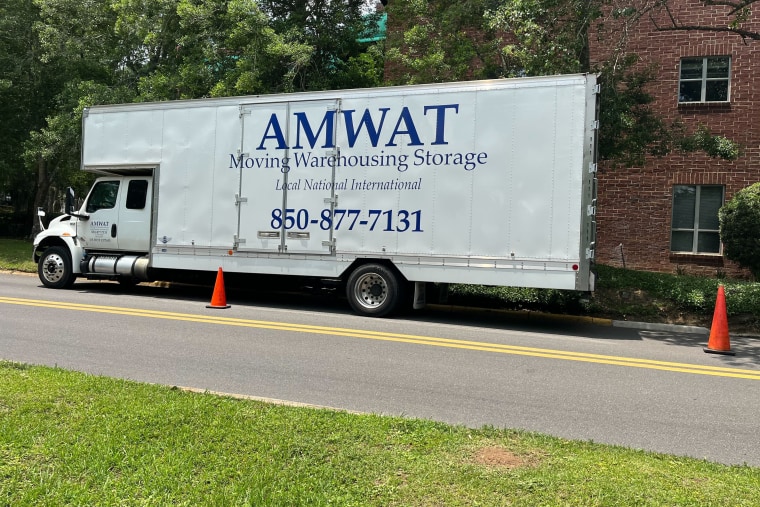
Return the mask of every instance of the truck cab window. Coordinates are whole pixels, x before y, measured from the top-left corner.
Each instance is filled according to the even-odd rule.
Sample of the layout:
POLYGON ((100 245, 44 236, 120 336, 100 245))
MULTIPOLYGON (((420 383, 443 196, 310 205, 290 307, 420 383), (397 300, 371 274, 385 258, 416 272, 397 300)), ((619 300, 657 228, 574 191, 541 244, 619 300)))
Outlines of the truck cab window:
POLYGON ((127 194, 126 207, 128 209, 145 209, 148 185, 148 180, 133 180, 129 182, 127 194))
POLYGON ((117 200, 119 184, 119 181, 100 181, 93 188, 88 201, 86 209, 86 213, 92 213, 101 209, 110 209, 115 207, 117 200))

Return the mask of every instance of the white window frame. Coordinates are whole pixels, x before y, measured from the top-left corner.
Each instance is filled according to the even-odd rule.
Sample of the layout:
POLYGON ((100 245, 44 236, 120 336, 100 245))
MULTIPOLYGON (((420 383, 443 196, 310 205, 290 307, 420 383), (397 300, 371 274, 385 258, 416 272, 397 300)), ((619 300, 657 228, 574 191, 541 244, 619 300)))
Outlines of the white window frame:
POLYGON ((725 185, 699 185, 681 184, 673 186, 673 195, 671 211, 671 232, 670 249, 671 253, 682 254, 707 255, 722 255, 723 245, 719 242, 718 252, 711 252, 699 251, 698 247, 699 233, 715 233, 719 234, 719 229, 709 229, 700 227, 701 195, 702 189, 706 187, 718 187, 722 189, 721 204, 725 203, 725 185), (695 194, 694 213, 694 223, 692 228, 679 228, 673 227, 674 217, 676 208, 675 203, 677 187, 694 187, 696 190, 695 194), (688 251, 673 249, 673 232, 692 232, 692 248, 688 251))
POLYGON ((679 104, 717 103, 726 103, 730 102, 731 94, 731 81, 732 59, 729 55, 722 55, 720 56, 690 57, 685 57, 680 60, 679 69, 679 76, 678 99, 679 104), (707 100, 707 82, 727 81, 727 93, 726 100, 717 101, 707 100), (701 82, 701 92, 699 101, 682 101, 680 92, 682 83, 690 83, 692 82, 701 82), (681 77, 683 62, 687 60, 698 60, 702 59, 702 74, 700 78, 691 78, 685 79, 681 77), (728 68, 726 77, 707 77, 708 63, 710 59, 728 59, 728 68))

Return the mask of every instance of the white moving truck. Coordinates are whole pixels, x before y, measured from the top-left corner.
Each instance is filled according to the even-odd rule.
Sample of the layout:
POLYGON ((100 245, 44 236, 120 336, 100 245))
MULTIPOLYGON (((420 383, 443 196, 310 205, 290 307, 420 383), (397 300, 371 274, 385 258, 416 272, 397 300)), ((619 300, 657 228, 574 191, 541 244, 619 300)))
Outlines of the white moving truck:
POLYGON ((278 274, 343 282, 349 303, 357 313, 383 317, 410 299, 421 301, 426 283, 463 283, 593 291, 593 266, 595 231, 596 157, 598 87, 595 75, 568 75, 396 87, 100 106, 86 109, 83 120, 82 169, 99 175, 80 209, 54 219, 35 239, 34 256, 43 285, 54 288, 69 287, 77 277, 103 277, 129 281, 167 279, 189 272, 278 274))

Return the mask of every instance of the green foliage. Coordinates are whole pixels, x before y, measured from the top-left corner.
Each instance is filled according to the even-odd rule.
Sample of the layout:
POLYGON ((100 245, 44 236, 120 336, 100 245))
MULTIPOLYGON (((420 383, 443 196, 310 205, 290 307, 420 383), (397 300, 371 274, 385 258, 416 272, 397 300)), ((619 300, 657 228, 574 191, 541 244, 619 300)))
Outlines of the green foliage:
POLYGON ((392 81, 405 84, 499 77, 515 77, 589 71, 588 30, 590 23, 600 15, 600 3, 583 0, 522 0, 507 2, 491 0, 471 0, 463 2, 428 2, 420 0, 399 0, 389 5, 393 22, 401 26, 400 35, 389 34, 387 57, 394 71, 400 74, 392 81))
MULTIPOLYGON (((225 96, 239 94, 267 93, 267 86, 267 69, 278 65, 269 55, 268 48, 277 46, 279 42, 275 33, 267 25, 267 18, 254 1, 246 0, 197 2, 192 0, 182 0, 177 7, 182 34, 178 40, 179 68, 174 72, 170 69, 162 69, 162 82, 171 82, 176 93, 164 98, 195 98, 203 96, 225 96)), ((143 94, 148 83, 143 81, 143 94)), ((274 53, 286 58, 284 52, 274 53)))
POLYGON ((636 315, 646 320, 658 314, 664 308, 676 313, 681 312, 710 316, 714 308, 719 284, 724 286, 727 300, 727 312, 729 316, 742 315, 760 316, 760 283, 712 278, 628 270, 601 265, 597 265, 598 276, 596 285, 597 291, 588 302, 586 295, 575 291, 544 289, 471 285, 451 285, 449 292, 449 304, 516 310, 525 310, 565 314, 597 315, 606 312, 616 316, 636 315), (609 292, 645 293, 651 302, 617 301, 599 295, 609 292))
POLYGON ((35 5, 39 8, 39 17, 34 21, 42 51, 38 62, 42 64, 57 63, 62 69, 64 81, 76 76, 83 79, 108 79, 119 61, 117 47, 118 39, 113 32, 116 15, 109 2, 102 0, 34 0, 35 5))
POLYGON ((655 83, 656 67, 641 67, 638 56, 626 50, 626 34, 650 11, 663 7, 659 2, 642 5, 617 4, 611 9, 608 0, 516 0, 508 2, 495 0, 473 0, 465 2, 424 2, 420 0, 398 0, 391 3, 392 19, 403 27, 401 39, 389 38, 387 54, 393 69, 401 71, 394 82, 403 83, 437 82, 488 77, 515 77, 585 72, 600 73, 601 94, 600 104, 599 156, 610 167, 643 166, 647 156, 663 156, 675 150, 702 151, 713 157, 733 161, 741 155, 741 147, 726 137, 712 134, 702 126, 689 135, 683 124, 666 122, 651 106, 654 100, 649 91, 655 83), (599 38, 597 46, 610 48, 607 59, 591 65, 588 36, 592 27, 599 38))
MULTIPOLYGON (((271 28, 278 36, 277 44, 268 47, 274 63, 281 59, 281 64, 275 67, 282 82, 281 91, 294 91, 317 90, 336 88, 336 82, 345 82, 346 63, 364 52, 365 46, 358 42, 368 23, 362 12, 364 0, 345 0, 338 2, 319 0, 260 0, 262 12, 267 14, 271 28)), ((357 82, 352 87, 363 87, 372 83, 357 82)))
POLYGON ((91 176, 79 171, 82 115, 84 108, 90 105, 100 103, 116 103, 128 100, 133 96, 128 89, 113 87, 90 81, 73 81, 65 84, 57 98, 56 113, 46 119, 46 126, 30 133, 29 138, 24 145, 24 158, 27 167, 33 167, 40 160, 46 161, 48 181, 61 190, 67 186, 73 186, 77 192, 84 193, 91 182, 91 176))
POLYGON ((347 62, 341 63, 341 73, 336 77, 334 85, 336 89, 351 88, 374 87, 379 86, 383 84, 384 56, 380 45, 370 45, 365 52, 361 53, 357 56, 350 56, 347 62))
MULTIPOLYGON (((414 83, 572 72, 602 72, 600 158, 622 165, 639 165, 647 155, 661 155, 675 149, 698 150, 731 161, 741 155, 741 146, 702 127, 687 136, 683 125, 667 125, 651 111, 647 87, 652 85, 651 70, 633 71, 636 58, 621 56, 622 47, 599 68, 591 68, 588 51, 589 27, 602 25, 601 17, 608 0, 467 0, 460 2, 397 0, 387 6, 398 29, 391 30, 385 56, 381 45, 356 42, 370 20, 364 17, 362 0, 335 2, 312 0, 20 0, 0 3, 0 94, 0 195, 10 194, 16 209, 29 213, 29 224, 35 207, 48 205, 56 191, 78 176, 79 119, 82 107, 99 103, 143 101, 374 86, 383 82, 384 57, 397 75, 392 83, 414 83)), ((633 23, 647 11, 625 5, 613 10, 614 18, 633 23)), ((734 18, 742 21, 747 13, 740 11, 734 18)))
POLYGON ((638 60, 634 54, 618 61, 606 62, 601 73, 600 117, 599 146, 599 157, 613 166, 642 166, 647 155, 662 156, 672 150, 674 134, 671 128, 650 108, 653 98, 646 89, 655 79, 655 68, 633 69, 638 60))
POLYGON ((460 2, 429 2, 421 0, 402 0, 389 3, 390 17, 399 29, 391 31, 388 35, 386 55, 394 75, 390 80, 393 84, 408 84, 456 81, 460 80, 496 77, 500 75, 497 66, 497 40, 484 20, 484 11, 494 2, 487 0, 471 0, 460 2))
POLYGON ((724 253, 726 257, 737 262, 751 271, 756 280, 760 280, 760 183, 756 183, 737 192, 719 211, 720 236, 724 247, 724 253))
MULTIPOLYGON (((35 197, 36 167, 25 167, 23 159, 24 143, 28 138, 30 132, 43 126, 50 109, 54 106, 55 96, 63 81, 62 72, 62 62, 58 60, 50 61, 43 65, 40 59, 42 51, 40 41, 39 8, 32 0, 0 1, 0 91, 0 160, 0 196, 10 195, 16 212, 25 212, 32 208, 35 197)), ((26 222, 31 225, 31 214, 26 222)))
POLYGON ((27 212, 29 225, 36 206, 48 207, 59 190, 73 182, 78 187, 87 183, 78 170, 82 108, 92 105, 119 102, 150 101, 335 88, 374 86, 380 82, 383 62, 376 45, 360 44, 356 39, 367 24, 362 16, 363 0, 328 2, 315 0, 28 0, 0 3, 0 95, 0 139, 0 195, 10 194, 15 208, 27 212))
POLYGON ((597 266, 599 276, 597 289, 633 290, 643 290, 653 298, 659 300, 675 309, 709 315, 714 308, 719 284, 725 288, 728 315, 750 314, 760 317, 760 283, 693 276, 646 272, 629 270, 601 265, 597 266))
POLYGON ((702 151, 712 157, 735 161, 742 153, 741 146, 723 136, 714 135, 703 124, 690 134, 686 133, 686 126, 679 122, 668 123, 650 108, 653 98, 648 91, 656 82, 656 68, 652 66, 644 68, 637 67, 638 57, 632 54, 618 60, 606 62, 601 70, 600 123, 603 127, 599 134, 599 157, 614 167, 627 167, 644 165, 646 156, 663 156, 675 150, 686 152, 702 151))
POLYGON ((485 17, 490 28, 504 34, 505 41, 501 45, 502 69, 505 76, 544 75, 585 71, 589 69, 588 32, 591 23, 601 15, 601 3, 585 0, 517 0, 508 2, 498 2, 495 8, 486 12, 485 17))
POLYGON ((513 287, 504 287, 458 284, 451 286, 449 290, 449 299, 451 303, 472 306, 476 306, 504 308, 516 310, 528 310, 555 313, 565 313, 570 314, 585 313, 586 297, 582 292, 561 290, 513 287))
POLYGON ((717 135, 713 135, 709 129, 705 125, 700 125, 694 133, 690 135, 683 135, 679 141, 681 149, 688 152, 701 150, 713 158, 719 158, 730 161, 738 159, 742 154, 742 146, 724 136, 717 135))

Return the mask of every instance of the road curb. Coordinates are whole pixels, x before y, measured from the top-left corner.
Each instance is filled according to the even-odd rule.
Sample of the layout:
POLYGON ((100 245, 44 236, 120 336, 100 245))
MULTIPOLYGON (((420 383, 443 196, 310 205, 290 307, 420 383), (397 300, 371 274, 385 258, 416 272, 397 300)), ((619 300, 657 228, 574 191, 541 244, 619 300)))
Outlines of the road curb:
MULTIPOLYGON (((601 326, 625 328, 652 331, 685 333, 709 336, 710 329, 702 326, 692 326, 679 324, 655 323, 637 321, 617 320, 588 316, 555 314, 533 311, 525 311, 501 309, 495 309, 438 304, 427 304, 426 308, 444 312, 462 312, 498 314, 529 321, 546 320, 588 324, 601 326)), ((757 334, 737 332, 732 334, 733 336, 751 338, 760 338, 757 334)))
POLYGON ((172 389, 176 389, 184 392, 196 394, 208 395, 260 402, 270 404, 298 408, 305 408, 319 410, 324 410, 336 412, 340 412, 357 415, 372 415, 373 413, 352 410, 329 406, 265 397, 242 394, 225 392, 193 387, 161 384, 153 384, 166 386, 172 389))
POLYGON ((506 315, 524 320, 550 320, 592 324, 610 327, 614 321, 612 319, 588 316, 544 313, 546 312, 511 310, 472 307, 455 305, 435 304, 427 304, 425 307, 436 311, 449 312, 467 312, 506 315))
POLYGON ((547 320, 589 324, 602 326, 658 331, 700 334, 709 335, 709 330, 703 327, 661 323, 654 323, 619 320, 588 316, 558 314, 530 311, 479 308, 453 305, 429 304, 425 307, 438 311, 451 312, 471 312, 499 314, 526 320, 547 320))

